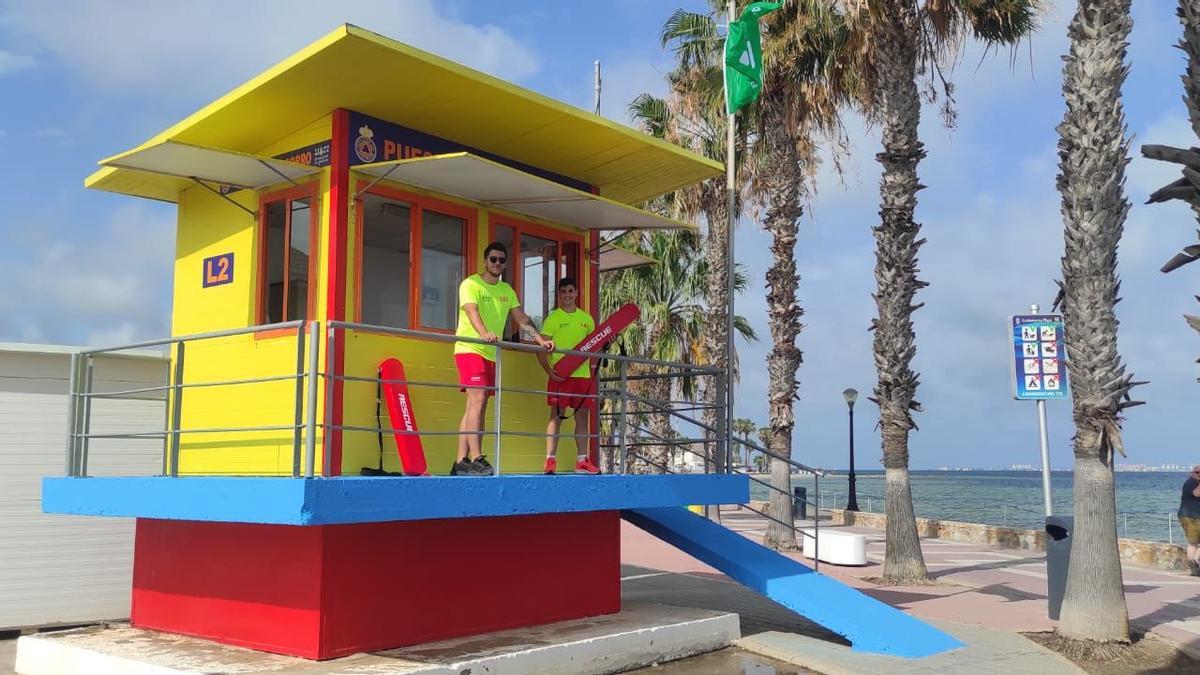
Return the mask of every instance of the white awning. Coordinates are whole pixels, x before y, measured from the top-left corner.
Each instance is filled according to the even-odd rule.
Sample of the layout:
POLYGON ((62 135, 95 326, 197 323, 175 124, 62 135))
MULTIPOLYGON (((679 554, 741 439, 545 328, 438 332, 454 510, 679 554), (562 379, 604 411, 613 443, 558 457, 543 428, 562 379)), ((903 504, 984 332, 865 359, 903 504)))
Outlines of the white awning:
POLYGON ((180 179, 192 179, 228 187, 255 190, 282 182, 295 181, 318 172, 320 168, 277 159, 173 141, 164 141, 147 147, 127 152, 101 161, 101 166, 135 170, 164 177, 174 186, 180 179))
POLYGON ((362 165, 352 169, 375 177, 406 184, 574 227, 591 230, 660 229, 692 229, 691 225, 660 216, 567 186, 467 153, 447 154, 362 165))
POLYGON ((632 268, 646 265, 657 264, 656 259, 618 247, 611 244, 607 244, 601 247, 599 255, 599 272, 606 272, 632 268))

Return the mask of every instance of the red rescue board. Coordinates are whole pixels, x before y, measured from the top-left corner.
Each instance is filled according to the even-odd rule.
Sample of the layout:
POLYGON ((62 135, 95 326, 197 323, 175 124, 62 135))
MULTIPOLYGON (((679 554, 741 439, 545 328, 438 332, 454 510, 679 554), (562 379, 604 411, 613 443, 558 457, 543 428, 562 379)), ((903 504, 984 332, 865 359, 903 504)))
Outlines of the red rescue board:
POLYGON ((425 455, 415 419, 415 414, 412 407, 403 364, 395 358, 389 358, 382 362, 379 370, 383 393, 395 439, 403 474, 411 476, 428 475, 425 455))
MULTIPOLYGON (((602 322, 573 349, 577 351, 602 353, 623 330, 640 317, 640 310, 635 304, 627 303, 621 307, 602 322)), ((588 358, 581 355, 569 354, 562 357, 555 365, 554 372, 561 377, 566 378, 588 358)))

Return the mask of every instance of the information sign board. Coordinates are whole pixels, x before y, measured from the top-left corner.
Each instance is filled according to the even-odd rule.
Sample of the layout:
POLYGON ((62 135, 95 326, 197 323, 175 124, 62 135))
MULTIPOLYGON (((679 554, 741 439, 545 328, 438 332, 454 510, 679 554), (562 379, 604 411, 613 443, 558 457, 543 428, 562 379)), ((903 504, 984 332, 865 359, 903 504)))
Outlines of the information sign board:
POLYGON ((1014 397, 1019 400, 1058 399, 1067 398, 1069 393, 1065 356, 1063 321, 1061 315, 1040 315, 1015 315, 1010 318, 1010 328, 1013 348, 1012 369, 1012 381, 1014 385, 1014 397))

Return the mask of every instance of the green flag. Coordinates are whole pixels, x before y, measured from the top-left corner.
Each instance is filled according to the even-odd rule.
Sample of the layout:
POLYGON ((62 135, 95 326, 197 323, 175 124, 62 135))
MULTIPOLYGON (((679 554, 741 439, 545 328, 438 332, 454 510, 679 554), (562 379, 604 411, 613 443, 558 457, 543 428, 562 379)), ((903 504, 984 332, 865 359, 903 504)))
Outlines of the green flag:
POLYGON ((758 21, 767 14, 782 7, 782 3, 761 1, 752 3, 744 9, 739 19, 730 21, 725 46, 725 86, 727 114, 735 114, 746 105, 758 99, 762 85, 762 53, 758 21))

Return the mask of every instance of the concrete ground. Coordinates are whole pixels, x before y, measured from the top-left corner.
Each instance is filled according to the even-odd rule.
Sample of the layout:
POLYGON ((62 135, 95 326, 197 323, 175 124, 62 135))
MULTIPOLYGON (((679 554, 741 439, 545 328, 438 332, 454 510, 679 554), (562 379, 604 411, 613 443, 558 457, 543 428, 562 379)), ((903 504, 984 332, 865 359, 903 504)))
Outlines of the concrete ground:
MULTIPOLYGON (((867 535, 869 566, 848 569, 822 564, 822 571, 923 619, 981 626, 1011 633, 1052 630, 1055 623, 1046 618, 1044 553, 928 539, 921 541, 929 570, 942 584, 922 587, 879 587, 862 579, 880 575, 884 547, 882 532, 852 527, 843 529, 867 535)), ((774 634, 793 634, 819 641, 818 650, 835 654, 844 641, 730 580, 726 576, 630 525, 622 523, 623 599, 738 612, 744 641, 761 634, 760 642, 783 640, 774 634)), ((1200 580, 1182 573, 1127 566, 1124 570, 1127 603, 1134 626, 1162 637, 1194 656, 1200 656, 1200 580)), ((644 670, 648 673, 780 673, 806 672, 799 665, 788 665, 730 648, 719 653, 644 670)), ((759 541, 765 531, 767 521, 746 511, 725 511, 723 524, 759 541)), ((13 675, 16 640, 0 638, 0 675, 13 675)))
MULTIPOLYGON (((862 533, 867 537, 868 566, 860 567, 840 567, 823 564, 820 571, 858 588, 878 599, 924 619, 958 622, 1013 632, 1052 631, 1056 623, 1047 618, 1045 553, 923 538, 922 549, 929 572, 942 584, 917 587, 885 587, 862 579, 881 576, 884 547, 883 531, 836 526, 839 530, 862 533)), ((1123 569, 1127 607, 1133 627, 1166 639, 1191 657, 1200 659, 1200 578, 1177 572, 1125 565, 1123 569)), ((725 578, 717 571, 628 524, 623 522, 623 562, 675 573, 710 578, 725 578)), ((760 542, 768 521, 746 510, 725 510, 722 524, 760 542)), ((743 635, 752 635, 754 624, 743 621, 743 635)), ((793 553, 795 558, 811 565, 809 560, 793 553)))

